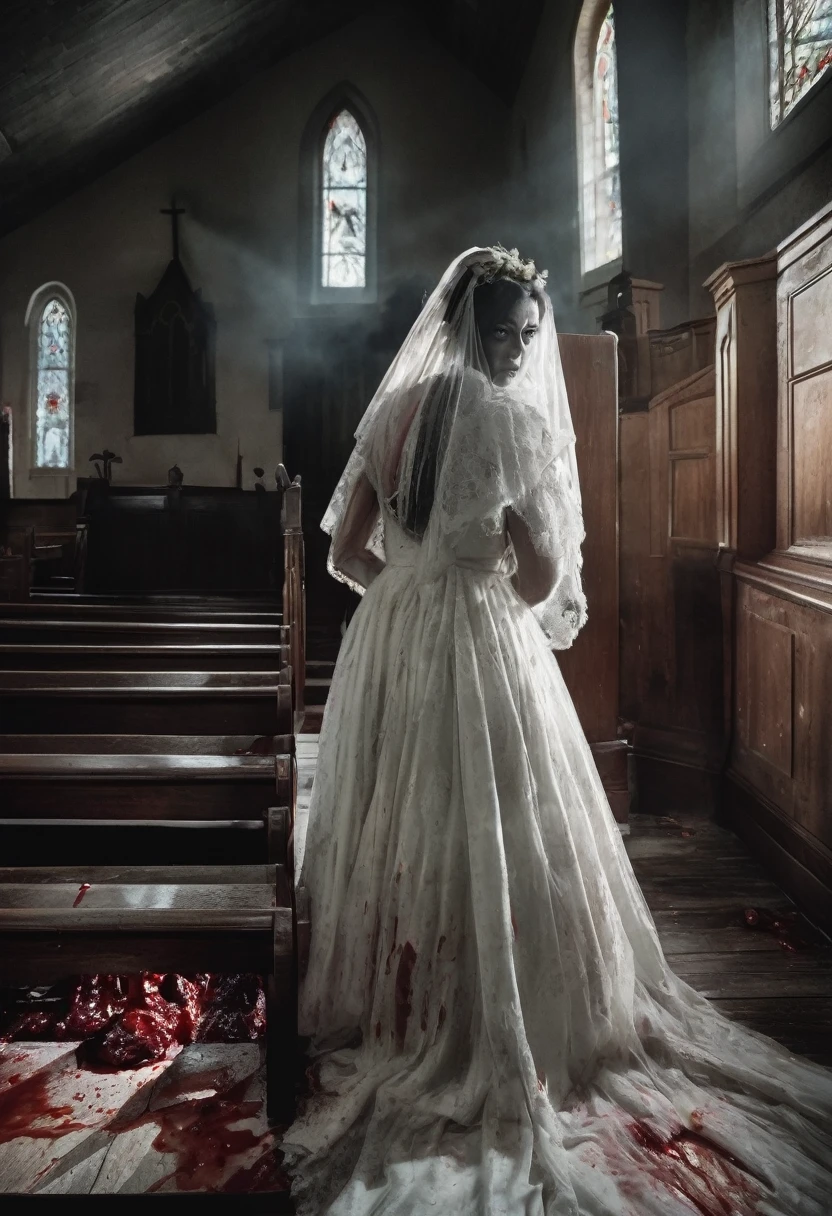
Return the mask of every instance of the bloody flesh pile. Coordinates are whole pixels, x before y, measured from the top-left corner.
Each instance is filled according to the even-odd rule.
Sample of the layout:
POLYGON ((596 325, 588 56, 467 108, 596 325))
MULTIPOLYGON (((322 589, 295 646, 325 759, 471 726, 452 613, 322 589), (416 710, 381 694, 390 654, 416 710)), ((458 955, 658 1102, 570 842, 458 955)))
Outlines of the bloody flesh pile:
POLYGON ((258 1040, 265 1032, 265 996, 261 977, 250 974, 226 975, 197 974, 191 978, 175 974, 142 973, 134 976, 98 975, 81 977, 43 993, 20 997, 20 993, 0 994, 0 1040, 81 1041, 87 1059, 109 1067, 124 1068, 163 1058, 173 1046, 201 1042, 242 1042, 258 1040))

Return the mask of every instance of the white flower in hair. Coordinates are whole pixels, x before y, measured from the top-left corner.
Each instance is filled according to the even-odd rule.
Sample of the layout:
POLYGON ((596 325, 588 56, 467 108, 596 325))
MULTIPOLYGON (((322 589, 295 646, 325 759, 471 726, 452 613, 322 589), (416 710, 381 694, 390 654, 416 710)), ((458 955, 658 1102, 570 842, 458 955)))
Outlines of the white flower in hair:
POLYGON ((499 243, 489 249, 490 257, 478 263, 480 271, 477 277, 480 282, 489 282, 499 278, 511 279, 518 282, 534 284, 540 290, 544 289, 548 275, 548 270, 538 271, 533 260, 522 258, 517 248, 507 249, 499 243))

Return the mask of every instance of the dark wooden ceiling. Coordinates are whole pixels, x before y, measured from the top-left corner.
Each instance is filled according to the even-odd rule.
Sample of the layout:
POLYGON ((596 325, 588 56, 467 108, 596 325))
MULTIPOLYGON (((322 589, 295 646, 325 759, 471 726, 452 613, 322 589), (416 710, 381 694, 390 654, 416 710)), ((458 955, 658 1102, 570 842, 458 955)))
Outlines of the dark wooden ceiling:
MULTIPOLYGON (((6 233, 222 98, 255 73, 373 8, 373 0, 0 0, 0 233, 6 233)), ((517 11, 498 0, 424 0, 420 8, 434 34, 508 102, 514 96, 544 0, 530 0, 517 11)))

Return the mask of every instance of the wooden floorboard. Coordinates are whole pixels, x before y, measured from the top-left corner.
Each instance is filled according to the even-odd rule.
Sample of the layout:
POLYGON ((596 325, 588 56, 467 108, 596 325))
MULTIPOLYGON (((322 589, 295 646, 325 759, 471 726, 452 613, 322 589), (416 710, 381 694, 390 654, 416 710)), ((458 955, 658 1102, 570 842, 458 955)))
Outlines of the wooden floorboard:
POLYGON ((795 911, 790 901, 770 879, 736 836, 694 811, 667 816, 633 815, 626 847, 654 918, 669 962, 678 975, 710 999, 727 1016, 781 1042, 789 1050, 832 1065, 832 950, 827 940, 810 925, 798 920, 795 933, 805 939, 805 947, 794 951, 783 945, 775 933, 746 925, 744 911, 763 907, 777 913, 795 911))

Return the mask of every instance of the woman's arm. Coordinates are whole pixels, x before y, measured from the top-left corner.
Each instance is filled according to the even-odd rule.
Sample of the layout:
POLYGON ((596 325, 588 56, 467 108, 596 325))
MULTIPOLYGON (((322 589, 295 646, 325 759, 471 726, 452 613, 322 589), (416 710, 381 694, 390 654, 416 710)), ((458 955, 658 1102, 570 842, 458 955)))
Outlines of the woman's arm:
POLYGON ((509 508, 506 512, 507 528, 514 548, 517 561, 517 571, 512 581, 515 588, 526 603, 533 606, 546 600, 551 593, 557 581, 558 573, 558 563, 552 556, 539 554, 533 545, 528 527, 522 518, 509 508))
POLYGON ((384 569, 384 562, 366 548, 379 515, 379 505, 375 490, 363 472, 358 480, 347 508, 333 548, 332 557, 333 565, 344 574, 366 586, 384 569))

